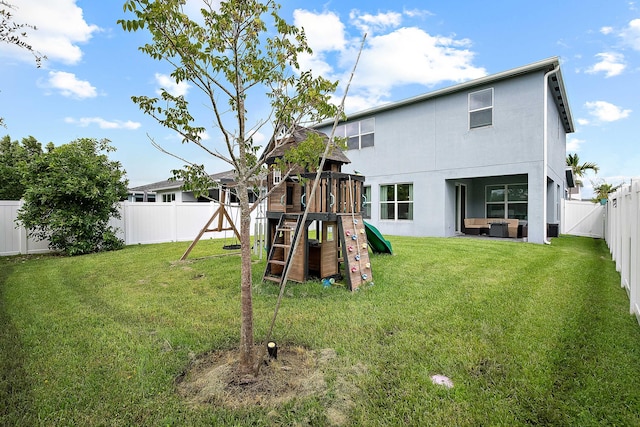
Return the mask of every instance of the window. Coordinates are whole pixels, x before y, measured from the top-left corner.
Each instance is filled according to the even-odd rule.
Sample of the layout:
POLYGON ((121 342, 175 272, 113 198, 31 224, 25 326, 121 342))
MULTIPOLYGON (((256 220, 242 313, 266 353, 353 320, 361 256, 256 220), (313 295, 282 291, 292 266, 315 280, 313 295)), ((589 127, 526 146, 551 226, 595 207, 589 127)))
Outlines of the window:
POLYGON ((273 169, 273 184, 276 185, 280 183, 281 181, 281 171, 278 169, 273 169))
POLYGON ((394 184, 392 185, 384 185, 380 186, 380 218, 383 220, 413 220, 413 184, 394 184))
POLYGON ((527 184, 509 184, 505 185, 492 185, 486 187, 486 218, 508 218, 526 220, 528 213, 528 188, 527 184))
POLYGON ((166 194, 162 194, 162 201, 166 203, 167 202, 171 202, 175 201, 176 196, 175 193, 168 193, 166 194))
POLYGON ((371 186, 364 186, 363 189, 362 212, 363 218, 366 218, 370 219, 371 217, 371 186))
POLYGON ((487 89, 475 92, 469 94, 469 125, 470 129, 488 126, 492 125, 493 94, 493 88, 487 89))
POLYGON ((347 138, 347 149, 359 149, 374 146, 374 140, 375 122, 374 118, 370 118, 363 120, 344 124, 337 127, 335 132, 335 136, 340 137, 347 138))

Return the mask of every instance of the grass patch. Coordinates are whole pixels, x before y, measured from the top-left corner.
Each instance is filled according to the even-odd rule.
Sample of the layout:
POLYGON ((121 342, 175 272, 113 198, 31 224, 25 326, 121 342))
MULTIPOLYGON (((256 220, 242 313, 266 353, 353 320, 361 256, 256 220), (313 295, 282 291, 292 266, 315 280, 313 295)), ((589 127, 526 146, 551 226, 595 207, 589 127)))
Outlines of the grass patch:
MULTIPOLYGON (((291 285, 287 290, 273 338, 278 342, 318 350, 330 348, 337 352, 336 365, 362 368, 346 382, 337 369, 327 373, 328 392, 316 397, 303 397, 278 407, 257 406, 233 410, 214 405, 193 407, 178 396, 173 382, 197 354, 237 346, 239 331, 239 256, 225 256, 221 241, 200 241, 188 262, 177 262, 187 244, 181 243, 131 246, 116 252, 69 258, 50 256, 0 258, 0 425, 325 425, 334 420, 325 409, 335 404, 336 391, 350 384, 353 395, 345 425, 640 425, 640 327, 628 313, 628 301, 603 240, 563 236, 549 246, 485 240, 391 237, 395 256, 371 256, 375 284, 353 295, 340 287, 324 289, 319 282, 291 285), (447 375, 455 384, 452 390, 431 384, 433 374, 447 375)), ((265 263, 256 261, 254 265, 254 301, 256 340, 264 338, 278 294, 273 285, 259 283, 265 263)))

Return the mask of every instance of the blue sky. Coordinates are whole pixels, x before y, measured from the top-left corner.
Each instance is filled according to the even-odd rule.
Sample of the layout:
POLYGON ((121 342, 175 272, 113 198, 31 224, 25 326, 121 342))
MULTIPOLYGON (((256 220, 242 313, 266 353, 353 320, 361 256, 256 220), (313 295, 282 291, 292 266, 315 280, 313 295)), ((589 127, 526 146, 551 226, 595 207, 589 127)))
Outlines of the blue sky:
MULTIPOLYGON (((347 101, 347 113, 411 97, 460 82, 526 65, 555 55, 560 59, 576 130, 568 136, 567 152, 576 152, 582 161, 595 161, 601 169, 597 176, 590 174, 584 184, 598 177, 615 184, 640 176, 638 117, 640 110, 640 4, 625 0, 494 1, 490 2, 462 1, 282 1, 281 15, 291 23, 304 27, 315 55, 302 58, 302 66, 330 78, 346 82, 364 31, 369 35, 347 101)), ((61 144, 83 137, 108 138, 118 150, 110 156, 123 164, 132 187, 169 178, 171 169, 179 168, 183 163, 152 148, 149 136, 170 151, 197 163, 204 163, 211 174, 228 169, 228 165, 211 159, 199 149, 181 144, 178 136, 147 118, 129 98, 134 95, 154 95, 161 86, 196 102, 196 89, 185 84, 175 85, 168 76, 168 65, 150 59, 136 49, 147 40, 146 32, 126 33, 115 21, 128 17, 123 11, 123 0, 8 0, 16 6, 15 20, 36 25, 38 30, 29 32, 28 41, 49 59, 38 69, 29 53, 8 45, 0 45, 0 114, 8 126, 0 131, 15 140, 31 135, 43 143, 61 144)), ((221 147, 215 128, 209 128, 206 138, 211 147, 221 147)), ((259 104, 249 104, 250 115, 256 120, 266 113, 259 104)), ((189 0, 187 8, 196 11, 200 0, 189 0)), ((582 197, 592 196, 587 188, 582 197)))

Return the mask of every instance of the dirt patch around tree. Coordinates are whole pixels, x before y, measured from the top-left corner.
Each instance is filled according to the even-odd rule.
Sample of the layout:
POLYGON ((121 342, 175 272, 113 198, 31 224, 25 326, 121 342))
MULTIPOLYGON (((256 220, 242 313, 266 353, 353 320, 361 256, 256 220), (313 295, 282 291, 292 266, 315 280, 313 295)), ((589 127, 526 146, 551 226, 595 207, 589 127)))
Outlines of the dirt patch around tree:
MULTIPOLYGON (((347 423, 349 411, 354 407, 353 399, 358 392, 355 379, 366 371, 366 367, 360 364, 356 365, 344 366, 337 361, 338 357, 334 349, 311 350, 298 346, 287 346, 278 347, 277 359, 272 359, 266 354, 258 376, 239 376, 238 371, 238 349, 208 352, 194 358, 185 372, 176 379, 177 392, 192 406, 210 405, 223 406, 233 410, 252 406, 260 406, 274 409, 293 400, 314 397, 323 400, 330 392, 332 397, 326 406, 326 416, 331 425, 339 426, 347 423)), ((261 348, 256 347, 256 354, 262 354, 261 348)))

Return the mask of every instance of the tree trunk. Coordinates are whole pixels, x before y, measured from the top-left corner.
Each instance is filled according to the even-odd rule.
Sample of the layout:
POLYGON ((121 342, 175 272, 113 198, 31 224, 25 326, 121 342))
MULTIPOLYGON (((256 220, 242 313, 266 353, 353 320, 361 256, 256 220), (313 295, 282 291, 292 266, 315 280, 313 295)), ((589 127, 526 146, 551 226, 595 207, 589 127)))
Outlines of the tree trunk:
POLYGON ((247 188, 245 183, 240 183, 237 187, 238 196, 240 201, 240 221, 241 265, 241 322, 240 345, 240 354, 239 369, 241 374, 248 374, 252 372, 254 361, 253 346, 254 348, 253 323, 252 294, 252 275, 250 230, 251 222, 247 188))

